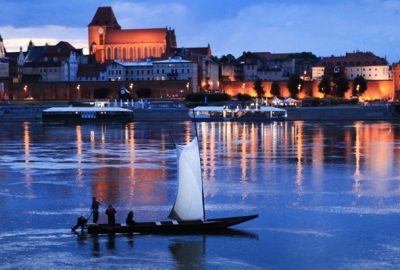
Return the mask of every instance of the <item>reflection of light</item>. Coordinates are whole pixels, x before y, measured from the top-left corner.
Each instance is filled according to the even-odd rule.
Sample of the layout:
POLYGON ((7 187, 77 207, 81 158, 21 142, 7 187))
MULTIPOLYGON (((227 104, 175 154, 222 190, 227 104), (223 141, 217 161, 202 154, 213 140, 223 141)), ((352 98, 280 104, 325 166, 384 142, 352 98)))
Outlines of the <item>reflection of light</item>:
MULTIPOLYGON (((24 147, 25 153, 24 153, 26 158, 25 161, 25 163, 29 163, 30 151, 30 138, 29 125, 28 123, 24 123, 24 147)), ((30 168, 25 168, 25 175, 24 179, 28 188, 31 184, 32 180, 32 178, 30 174, 30 168)))
POLYGON ((29 163, 29 159, 28 158, 30 154, 30 140, 29 127, 28 123, 24 123, 24 145, 25 155, 27 159, 24 161, 27 163, 29 163))
POLYGON ((358 122, 356 123, 355 124, 355 143, 354 141, 355 147, 355 167, 354 178, 355 180, 354 187, 357 192, 361 187, 360 181, 361 179, 360 167, 361 147, 360 135, 361 135, 362 122, 358 122))
POLYGON ((77 152, 78 162, 79 164, 82 163, 82 130, 81 126, 76 126, 76 135, 77 141, 76 139, 77 147, 77 152))
POLYGON ((302 172, 303 168, 302 160, 303 156, 303 128, 304 122, 299 122, 293 127, 292 136, 292 144, 297 146, 297 152, 296 150, 297 158, 296 179, 296 183, 299 190, 302 190, 303 188, 302 184, 303 176, 302 172))

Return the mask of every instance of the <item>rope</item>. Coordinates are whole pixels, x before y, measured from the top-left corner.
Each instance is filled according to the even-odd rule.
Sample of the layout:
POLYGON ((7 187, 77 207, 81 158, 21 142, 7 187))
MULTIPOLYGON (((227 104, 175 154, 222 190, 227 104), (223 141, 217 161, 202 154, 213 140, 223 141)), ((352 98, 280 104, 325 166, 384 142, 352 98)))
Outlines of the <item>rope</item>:
MULTIPOLYGON (((134 193, 135 190, 141 185, 143 181, 146 177, 149 172, 149 171, 154 165, 154 163, 153 162, 148 170, 147 168, 147 170, 139 182, 139 183, 136 184, 133 188, 133 193, 134 193)), ((117 207, 118 212, 120 208, 124 206, 133 194, 132 194, 131 195, 127 197, 127 198, 121 205, 117 207)), ((156 156, 156 161, 161 154, 161 150, 156 156)))

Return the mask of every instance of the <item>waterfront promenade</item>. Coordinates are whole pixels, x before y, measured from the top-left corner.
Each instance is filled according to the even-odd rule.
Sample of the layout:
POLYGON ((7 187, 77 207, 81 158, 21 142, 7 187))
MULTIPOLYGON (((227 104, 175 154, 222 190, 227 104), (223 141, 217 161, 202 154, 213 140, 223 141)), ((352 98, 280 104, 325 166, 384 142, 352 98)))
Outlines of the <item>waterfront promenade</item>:
MULTIPOLYGON (((284 108, 288 111, 288 116, 287 120, 302 120, 315 121, 338 120, 393 120, 400 119, 400 114, 388 103, 379 103, 372 106, 363 106, 359 105, 345 106, 310 107, 306 107, 284 108)), ((153 108, 149 109, 133 109, 134 113, 134 121, 141 122, 168 122, 189 121, 188 108, 153 108)), ((11 105, 0 105, 0 122, 15 121, 40 122, 42 110, 52 106, 20 105, 15 106, 11 105)))

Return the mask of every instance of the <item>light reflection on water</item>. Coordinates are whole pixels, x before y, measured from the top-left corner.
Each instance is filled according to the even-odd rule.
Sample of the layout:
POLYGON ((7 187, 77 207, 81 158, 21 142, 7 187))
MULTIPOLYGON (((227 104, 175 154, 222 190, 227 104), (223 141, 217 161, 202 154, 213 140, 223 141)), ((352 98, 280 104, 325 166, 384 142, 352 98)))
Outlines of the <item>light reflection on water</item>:
MULTIPOLYGON (((0 252, 6 263, 1 269, 21 268, 28 258, 33 264, 32 269, 91 267, 133 267, 148 269, 159 267, 169 269, 190 267, 200 269, 260 269, 273 268, 296 269, 375 269, 379 268, 396 269, 400 258, 398 224, 400 186, 399 161, 399 124, 384 122, 353 122, 309 123, 298 121, 269 123, 198 123, 197 128, 199 133, 207 215, 211 218, 258 213, 260 218, 236 227, 241 231, 228 235, 182 236, 103 236, 96 238, 83 234, 71 235, 69 229, 80 214, 89 216, 90 198, 95 195, 104 205, 112 204, 117 208, 119 222, 123 222, 128 211, 134 208, 136 220, 144 221, 167 217, 173 202, 177 186, 175 154, 170 132, 177 143, 187 143, 193 138, 194 130, 192 123, 134 123, 127 125, 94 125, 49 127, 34 123, 0 123, 0 223, 3 229, 0 235, 4 248, 0 252)), ((106 217, 101 212, 100 221, 105 223, 106 217)))

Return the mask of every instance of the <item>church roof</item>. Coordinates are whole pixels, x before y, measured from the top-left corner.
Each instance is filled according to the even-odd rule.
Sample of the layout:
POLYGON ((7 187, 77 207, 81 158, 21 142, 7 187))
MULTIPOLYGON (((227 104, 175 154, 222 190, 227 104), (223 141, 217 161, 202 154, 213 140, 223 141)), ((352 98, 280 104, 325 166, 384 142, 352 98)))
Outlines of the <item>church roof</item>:
POLYGON ((33 46, 30 50, 26 56, 26 60, 31 61, 35 61, 39 59, 45 53, 46 47, 47 46, 33 46))
POLYGON ((212 56, 210 45, 207 46, 209 47, 199 47, 185 48, 189 51, 196 54, 203 55, 210 57, 212 56))
POLYGON ((112 29, 107 30, 106 39, 106 44, 117 44, 140 43, 144 43, 142 42, 151 43, 165 43, 167 28, 151 28, 149 29, 140 29, 118 30, 110 30, 112 29))
POLYGON ((121 27, 118 23, 113 11, 111 7, 99 7, 96 12, 91 22, 88 26, 105 26, 109 28, 120 29, 121 29, 121 27))

